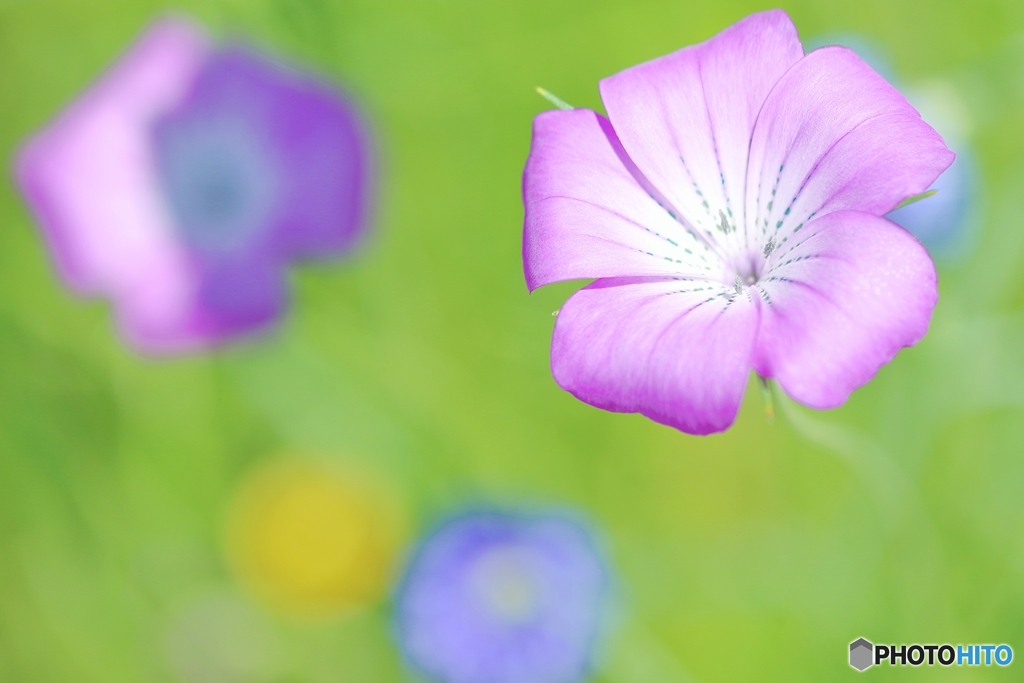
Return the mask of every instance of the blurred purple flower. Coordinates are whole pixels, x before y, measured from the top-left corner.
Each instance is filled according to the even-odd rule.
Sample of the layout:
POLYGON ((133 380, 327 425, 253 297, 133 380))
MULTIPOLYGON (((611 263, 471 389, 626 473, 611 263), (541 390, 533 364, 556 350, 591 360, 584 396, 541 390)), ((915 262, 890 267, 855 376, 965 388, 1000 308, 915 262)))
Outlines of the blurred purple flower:
POLYGON ((102 79, 24 146, 17 163, 17 180, 54 253, 58 269, 70 287, 79 293, 113 298, 121 331, 131 344, 146 352, 172 352, 200 348, 263 328, 282 313, 286 302, 284 267, 292 259, 343 253, 357 241, 366 222, 369 169, 368 142, 351 104, 337 90, 241 47, 215 48, 199 28, 179 18, 158 21, 102 79))
POLYGON ((425 539, 410 564, 396 603, 396 632, 409 663, 433 680, 449 683, 572 683, 582 680, 589 672, 608 603, 608 579, 602 559, 587 531, 577 522, 558 515, 525 516, 496 513, 477 513, 453 519, 425 539))
POLYGON ((608 119, 590 110, 552 111, 536 117, 531 151, 524 174, 524 268, 529 289, 561 280, 597 278, 565 303, 557 317, 552 344, 552 372, 559 385, 587 403, 612 411, 637 412, 691 434, 723 431, 735 420, 750 370, 777 380, 795 400, 819 409, 838 406, 903 347, 916 343, 926 332, 937 297, 936 274, 928 254, 909 233, 881 217, 906 198, 924 191, 955 156, 899 93, 847 48, 826 47, 805 55, 787 14, 776 10, 750 16, 706 42, 629 69, 600 83, 608 119))

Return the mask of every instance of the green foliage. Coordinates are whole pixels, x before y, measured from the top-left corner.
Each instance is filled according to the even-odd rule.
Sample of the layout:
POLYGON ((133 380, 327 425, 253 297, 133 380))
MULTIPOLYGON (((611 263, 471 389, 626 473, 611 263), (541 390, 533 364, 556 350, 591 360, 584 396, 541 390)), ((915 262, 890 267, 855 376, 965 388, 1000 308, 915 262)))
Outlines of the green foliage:
MULTIPOLYGON (((341 82, 363 103, 380 151, 375 234, 359 253, 342 263, 300 266, 293 274, 294 310, 275 334, 207 355, 159 360, 136 357, 118 342, 105 304, 77 299, 62 288, 32 220, 10 184, 0 187, 0 681, 101 683, 179 680, 164 640, 181 614, 209 594, 251 601, 226 568, 220 541, 223 508, 248 465, 284 451, 309 449, 374 472, 400 492, 413 534, 465 502, 566 504, 580 508, 603 530, 620 577, 623 608, 597 679, 619 683, 836 680, 849 674, 844 648, 858 635, 887 642, 1024 642, 1022 566, 1024 358, 1024 232, 1020 228, 1024 142, 1024 46, 1009 39, 1024 29, 1021 3, 931 3, 926 14, 913 2, 792 2, 787 7, 804 36, 850 29, 872 34, 890 50, 901 77, 948 79, 966 95, 986 184, 985 217, 974 252, 960 267, 940 272, 942 297, 928 338, 900 355, 840 410, 814 415, 785 403, 770 426, 753 380, 736 426, 723 436, 690 438, 635 416, 607 414, 584 405, 556 388, 547 366, 552 316, 575 286, 558 284, 528 296, 521 271, 521 174, 534 114, 550 107, 533 90, 540 82, 576 105, 600 109, 597 81, 623 68, 703 39, 762 5, 746 2, 471 0, 196 0, 176 4, 225 36, 240 31, 268 49, 341 82)), ((21 140, 89 84, 166 4, 150 0, 9 0, 0 3, 0 154, 10 160, 21 140)), ((320 623, 291 622, 255 604, 282 653, 257 680, 278 683, 404 680, 389 634, 386 603, 346 619, 320 623)), ((978 669, 977 681, 1008 673, 978 669)))

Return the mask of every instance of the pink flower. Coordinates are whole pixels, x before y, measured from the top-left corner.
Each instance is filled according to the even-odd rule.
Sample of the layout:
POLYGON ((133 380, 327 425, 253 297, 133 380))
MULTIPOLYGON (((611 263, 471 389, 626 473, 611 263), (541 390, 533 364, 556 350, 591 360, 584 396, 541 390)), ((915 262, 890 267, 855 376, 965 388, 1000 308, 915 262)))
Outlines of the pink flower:
POLYGON ((750 16, 706 42, 628 69, 600 82, 608 118, 586 109, 542 113, 535 120, 531 151, 524 174, 524 269, 530 290, 555 281, 596 278, 570 298, 558 313, 552 341, 552 372, 559 385, 583 401, 607 410, 637 413, 692 434, 726 430, 735 419, 751 369, 778 382, 796 401, 821 409, 838 406, 902 348, 917 343, 926 332, 937 297, 937 276, 927 252, 907 231, 882 217, 905 198, 925 191, 955 156, 899 93, 848 49, 830 46, 805 55, 788 15, 777 10, 750 16))
POLYGON ((17 181, 51 248, 60 274, 76 293, 111 297, 122 334, 137 349, 154 353, 186 351, 211 346, 266 327, 283 313, 286 304, 285 267, 293 259, 345 253, 359 238, 365 226, 369 155, 362 125, 350 104, 335 89, 240 46, 217 47, 199 27, 179 18, 156 22, 111 70, 25 145, 17 160, 17 181))

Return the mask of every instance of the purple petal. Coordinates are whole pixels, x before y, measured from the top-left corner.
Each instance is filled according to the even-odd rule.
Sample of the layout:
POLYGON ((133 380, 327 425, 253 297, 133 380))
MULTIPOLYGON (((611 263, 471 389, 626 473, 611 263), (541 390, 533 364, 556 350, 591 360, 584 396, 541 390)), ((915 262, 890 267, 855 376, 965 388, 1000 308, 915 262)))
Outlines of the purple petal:
POLYGON ((847 209, 882 216, 907 197, 924 191, 955 158, 938 135, 898 91, 847 48, 829 47, 811 52, 784 75, 766 101, 751 140, 746 209, 751 251, 758 251, 773 235, 778 243, 790 238, 816 216, 847 209))
MULTIPOLYGON (((132 345, 149 353, 178 353, 198 350, 263 329, 282 314, 287 302, 285 282, 278 264, 257 261, 248 256, 243 259, 230 259, 204 263, 193 260, 188 263, 186 295, 176 310, 155 307, 149 297, 143 296, 144 290, 137 293, 127 293, 118 300, 118 319, 122 334, 132 345)), ((154 275, 154 285, 162 281, 160 275, 154 275)))
POLYGON ((680 275, 706 277, 720 273, 722 262, 654 200, 605 118, 587 109, 546 112, 536 117, 530 154, 524 173, 525 216, 523 254, 527 283, 530 289, 560 280, 637 275, 680 275))
POLYGON ((890 361, 901 348, 915 344, 925 335, 938 296, 936 271, 924 247, 905 230, 889 221, 863 212, 839 211, 808 223, 806 237, 795 248, 783 249, 759 285, 767 304, 763 307, 753 366, 760 375, 776 378, 789 395, 808 406, 821 409, 842 405, 853 390, 870 380, 881 366, 890 361))
POLYGON ((181 98, 210 51, 207 37, 197 28, 182 20, 166 20, 156 23, 104 77, 48 127, 27 143, 18 156, 16 174, 19 186, 37 218, 57 262, 58 269, 69 286, 82 294, 103 294, 145 303, 153 317, 178 315, 187 304, 190 277, 187 255, 179 248, 171 220, 159 191, 148 133, 150 123, 181 98))
POLYGON ((285 217, 279 229, 291 254, 303 257, 321 257, 346 251, 354 247, 364 234, 369 223, 370 188, 372 173, 369 135, 355 107, 344 94, 317 81, 288 74, 290 89, 288 105, 279 113, 271 133, 276 143, 288 151, 284 165, 288 179, 285 217))
MULTIPOLYGON (((273 62, 245 48, 235 47, 215 54, 200 73, 189 97, 160 123, 156 131, 158 141, 165 152, 165 176, 172 182, 184 173, 175 173, 174 154, 184 149, 186 171, 202 163, 189 158, 190 146, 203 153, 203 134, 217 133, 215 141, 230 142, 217 130, 222 128, 240 139, 233 150, 213 150, 210 157, 238 157, 236 176, 244 170, 251 177, 239 178, 236 184, 258 196, 240 201, 241 246, 284 258, 292 256, 324 256, 350 248, 359 239, 366 224, 370 170, 367 136, 353 106, 340 93, 319 82, 273 62)), ((188 220, 190 197, 186 191, 179 212, 188 220)))
POLYGON ((710 236, 719 221, 719 211, 726 211, 733 226, 741 222, 748 146, 757 115, 770 90, 788 68, 804 56, 795 29, 785 12, 775 10, 751 15, 702 44, 696 45, 626 70, 601 82, 601 95, 613 125, 630 157, 645 175, 689 221, 718 242, 727 244, 740 239, 735 232, 730 236, 710 236))
POLYGON ((641 413, 654 420, 693 434, 704 434, 727 429, 735 419, 748 378, 759 316, 757 305, 747 290, 737 295, 735 288, 708 281, 677 279, 624 279, 601 279, 573 295, 558 313, 552 344, 552 370, 557 383, 579 399, 605 410, 641 413))

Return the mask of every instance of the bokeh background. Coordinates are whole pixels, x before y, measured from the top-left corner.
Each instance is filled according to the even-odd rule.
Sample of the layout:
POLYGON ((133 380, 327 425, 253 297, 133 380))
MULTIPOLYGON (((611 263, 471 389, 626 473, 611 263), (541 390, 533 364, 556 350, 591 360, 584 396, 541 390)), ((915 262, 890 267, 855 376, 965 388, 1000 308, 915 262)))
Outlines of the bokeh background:
MULTIPOLYGON (((883 53, 899 86, 944 92, 979 169, 969 236, 939 260, 941 299, 925 341, 900 355, 841 409, 816 414, 780 400, 778 420, 769 425, 754 383, 734 428, 720 436, 692 438, 638 417, 598 412, 559 390, 550 377, 547 353, 554 312, 579 283, 552 286, 527 296, 521 269, 521 178, 533 115, 550 106, 533 91, 540 84, 577 106, 600 107, 596 81, 608 74, 706 38, 764 4, 667 0, 233 0, 169 3, 140 0, 0 0, 0 154, 8 166, 20 143, 99 76, 153 18, 169 8, 187 12, 220 36, 238 34, 345 87, 362 104, 378 149, 374 229, 364 247, 340 262, 295 268, 292 312, 272 334, 207 353, 154 361, 126 350, 114 331, 107 303, 76 298, 60 285, 38 229, 9 179, 0 186, 0 681, 28 682, 332 683, 410 681, 391 636, 388 587, 366 606, 328 615, 296 614, 253 589, 234 565, 225 529, 250 472, 283 455, 303 454, 373 480, 395 518, 396 572, 413 538, 464 505, 566 506, 592 520, 617 574, 618 609, 593 680, 611 683, 844 680, 859 675, 846 664, 848 642, 1010 643, 1024 657, 1024 165, 1024 3, 863 0, 783 3, 807 43, 819 36, 858 35, 883 53)), ((875 669, 863 675, 971 681, 1012 679, 1021 662, 1010 668, 875 669)))

